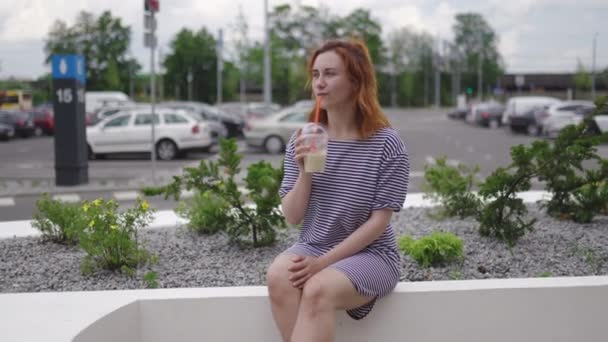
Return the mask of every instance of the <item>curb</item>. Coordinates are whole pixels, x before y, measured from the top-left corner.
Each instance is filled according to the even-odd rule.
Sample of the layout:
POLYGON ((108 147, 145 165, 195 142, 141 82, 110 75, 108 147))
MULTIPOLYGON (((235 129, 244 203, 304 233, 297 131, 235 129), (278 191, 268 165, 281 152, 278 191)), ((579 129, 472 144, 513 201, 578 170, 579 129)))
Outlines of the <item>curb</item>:
MULTIPOLYGON (((32 220, 21 220, 19 221, 10 221, 0 222, 0 240, 14 238, 40 236, 40 232, 32 226, 32 220)), ((154 213, 154 218, 151 224, 144 229, 162 229, 178 227, 188 223, 188 220, 180 217, 172 210, 162 210, 154 213)), ((408 195, 403 205, 403 209, 412 208, 428 208, 436 206, 436 202, 426 198, 424 193, 413 193, 408 195)), ((524 200, 524 203, 534 203, 544 199, 550 198, 550 193, 545 191, 529 191, 516 194, 518 197, 524 200)))

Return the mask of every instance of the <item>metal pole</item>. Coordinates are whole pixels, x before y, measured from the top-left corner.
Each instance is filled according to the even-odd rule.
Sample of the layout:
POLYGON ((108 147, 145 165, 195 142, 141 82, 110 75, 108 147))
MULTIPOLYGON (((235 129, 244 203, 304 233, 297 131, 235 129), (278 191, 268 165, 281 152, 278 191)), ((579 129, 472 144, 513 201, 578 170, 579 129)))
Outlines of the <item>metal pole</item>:
POLYGON ((482 36, 482 32, 479 32, 478 38, 479 42, 478 61, 478 100, 481 101, 483 97, 483 78, 482 74, 483 72, 482 68, 483 60, 483 47, 482 36))
POLYGON ((434 93, 435 101, 435 107, 439 109, 440 103, 440 76, 441 78, 440 69, 440 40, 438 39, 437 49, 433 59, 434 60, 435 74, 435 89, 434 93))
POLYGON ((219 29, 218 37, 217 58, 217 104, 221 104, 222 102, 223 84, 222 86, 223 76, 222 78, 223 72, 223 34, 222 29, 219 29))
MULTIPOLYGON (((150 80, 151 96, 151 116, 152 114, 151 123, 151 150, 152 172, 152 182, 155 186, 156 182, 156 164, 155 121, 155 100, 156 102, 155 93, 156 92, 155 85, 155 58, 156 36, 155 31, 157 30, 154 24, 152 26, 151 34, 152 38, 150 52, 150 60, 151 76, 150 80)), ((151 11, 151 15, 152 21, 154 23, 155 16, 154 11, 151 11)))
POLYGON ((164 56, 162 48, 159 48, 159 79, 160 77, 159 84, 159 100, 161 103, 164 99, 164 69, 162 66, 162 64, 164 60, 164 56))
POLYGON ((269 105, 272 101, 271 84, 271 70, 270 47, 270 39, 268 17, 268 0, 264 0, 264 7, 265 29, 264 27, 265 33, 264 59, 264 102, 269 105))
POLYGON ((133 60, 130 60, 129 63, 129 94, 132 101, 134 98, 134 90, 133 71, 133 60))
POLYGON ((597 31, 594 35, 593 40, 592 64, 591 77, 592 86, 591 87, 591 92, 592 100, 595 100, 596 96, 596 89, 595 76, 596 70, 595 72, 596 66, 596 40, 598 35, 597 31))
POLYGON ((192 68, 189 68, 187 76, 188 90, 188 101, 192 101, 193 97, 193 90, 192 86, 193 80, 193 75, 192 68))

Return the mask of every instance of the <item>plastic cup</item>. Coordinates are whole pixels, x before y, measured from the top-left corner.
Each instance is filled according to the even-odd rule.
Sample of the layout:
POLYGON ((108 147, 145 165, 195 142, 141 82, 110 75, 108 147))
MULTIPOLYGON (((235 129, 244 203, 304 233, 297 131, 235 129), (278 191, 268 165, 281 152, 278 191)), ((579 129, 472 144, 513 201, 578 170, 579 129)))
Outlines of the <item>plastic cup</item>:
POLYGON ((323 172, 325 168, 325 163, 327 154, 328 136, 326 129, 321 124, 315 123, 308 123, 302 130, 301 135, 303 138, 303 144, 310 149, 304 156, 304 171, 307 173, 323 172))

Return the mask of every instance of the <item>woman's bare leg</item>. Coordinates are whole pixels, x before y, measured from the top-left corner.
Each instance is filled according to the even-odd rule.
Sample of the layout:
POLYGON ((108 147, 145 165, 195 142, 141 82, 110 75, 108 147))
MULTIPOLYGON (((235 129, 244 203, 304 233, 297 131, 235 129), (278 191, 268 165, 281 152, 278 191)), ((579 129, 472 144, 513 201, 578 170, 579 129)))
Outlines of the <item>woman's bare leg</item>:
POLYGON ((362 296, 358 293, 349 278, 341 272, 335 269, 328 268, 315 275, 306 282, 304 286, 297 316, 297 320, 292 335, 291 342, 330 342, 334 340, 335 334, 335 320, 336 310, 344 310, 356 308, 370 302, 373 298, 362 296))
POLYGON ((292 262, 291 259, 295 256, 290 254, 280 254, 273 262, 270 266, 267 272, 267 282, 271 307, 274 320, 279 330, 284 342, 289 342, 291 337, 298 313, 302 291, 301 289, 295 288, 289 280, 290 273, 288 269, 292 262))

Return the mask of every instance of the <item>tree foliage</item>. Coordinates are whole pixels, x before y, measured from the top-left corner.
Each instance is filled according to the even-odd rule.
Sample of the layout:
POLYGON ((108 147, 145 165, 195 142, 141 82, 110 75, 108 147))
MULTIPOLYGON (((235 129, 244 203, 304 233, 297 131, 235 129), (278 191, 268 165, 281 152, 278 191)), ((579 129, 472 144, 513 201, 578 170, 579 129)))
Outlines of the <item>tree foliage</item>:
POLYGON ((98 18, 91 13, 83 11, 78 14, 74 26, 69 26, 61 19, 54 22, 49 31, 45 44, 46 62, 49 63, 52 55, 57 54, 80 54, 85 57, 87 84, 87 90, 117 90, 128 91, 129 77, 129 65, 135 66, 134 74, 141 68, 135 59, 129 57, 128 53, 131 37, 131 27, 123 25, 121 18, 113 17, 110 11, 103 12, 98 18))

